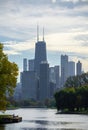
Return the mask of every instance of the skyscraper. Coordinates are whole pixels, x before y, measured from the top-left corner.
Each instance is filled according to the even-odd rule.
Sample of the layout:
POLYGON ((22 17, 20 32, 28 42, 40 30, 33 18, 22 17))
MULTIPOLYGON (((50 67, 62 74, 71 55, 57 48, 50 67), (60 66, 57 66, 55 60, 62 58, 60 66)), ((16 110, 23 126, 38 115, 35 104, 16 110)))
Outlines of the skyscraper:
POLYGON ((32 99, 36 99, 37 97, 36 98, 37 88, 37 80, 36 73, 33 71, 24 71, 22 74, 22 99, 25 100, 32 99))
POLYGON ((55 68, 54 67, 50 67, 49 70, 49 82, 55 83, 56 85, 55 73, 55 68))
POLYGON ((76 75, 81 75, 82 73, 82 64, 79 60, 76 65, 76 75))
POLYGON ((40 74, 39 88, 39 100, 41 101, 45 101, 45 99, 49 98, 49 64, 46 62, 41 62, 40 67, 40 72, 39 76, 40 74))
POLYGON ((56 84, 56 88, 55 88, 56 90, 59 86, 60 81, 58 80, 60 80, 59 73, 59 66, 53 66, 55 67, 50 67, 49 70, 49 81, 55 84, 56 84))
POLYGON ((71 76, 75 76, 75 62, 71 61, 69 61, 68 64, 68 77, 71 76))
POLYGON ((61 55, 61 86, 63 87, 64 84, 68 77, 68 56, 66 55, 61 55))
POLYGON ((30 59, 29 61, 28 59, 28 70, 30 71, 34 71, 34 59, 30 59))
POLYGON ((60 81, 59 70, 59 66, 55 66, 54 68, 55 74, 56 85, 56 89, 60 87, 59 84, 60 86, 60 81))
POLYGON ((23 71, 27 71, 27 59, 25 57, 23 60, 23 71))
POLYGON ((35 48, 35 56, 34 69, 38 76, 39 76, 40 64, 42 61, 47 61, 46 47, 46 42, 44 40, 44 29, 43 32, 43 41, 39 41, 38 31, 38 27, 37 30, 37 42, 35 48))

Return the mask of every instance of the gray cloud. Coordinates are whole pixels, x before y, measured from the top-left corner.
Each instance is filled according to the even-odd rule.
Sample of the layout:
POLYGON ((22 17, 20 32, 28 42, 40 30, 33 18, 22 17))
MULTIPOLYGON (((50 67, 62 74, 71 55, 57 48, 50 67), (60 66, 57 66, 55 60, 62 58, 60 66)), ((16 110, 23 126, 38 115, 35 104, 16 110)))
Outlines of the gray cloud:
MULTIPOLYGON (((68 8, 64 8, 65 5, 71 3, 73 4, 73 1, 59 0, 57 0, 55 4, 52 4, 51 0, 41 0, 37 1, 33 0, 27 1, 29 0, 1 0, 0 3, 0 29, 1 39, 2 39, 6 38, 7 40, 11 38, 11 40, 23 40, 30 39, 34 37, 35 37, 36 33, 33 32, 36 32, 36 25, 39 20, 39 24, 42 24, 42 26, 46 26, 47 33, 62 32, 66 32, 70 31, 74 28, 78 29, 76 28, 84 27, 86 31, 88 25, 87 25, 85 20, 81 19, 88 15, 88 10, 87 12, 88 7, 86 3, 86 7, 86 8, 81 7, 73 8, 69 10, 68 8), (66 21, 68 22, 64 24, 63 19, 65 19, 65 23, 66 21), (77 20, 76 19, 81 22, 78 22, 77 24, 77 20), (84 25, 84 20, 85 22, 85 24, 84 25), (32 28, 29 27, 31 26, 32 28), (83 24, 82 22, 83 20, 83 24)), ((79 1, 75 3, 77 4, 84 3, 83 1, 79 1)))
POLYGON ((88 41, 88 34, 82 34, 80 35, 75 37, 76 40, 84 41, 88 41))
POLYGON ((77 36, 76 35, 75 39, 80 42, 80 46, 86 47, 87 49, 88 45, 88 34, 82 34, 77 36))
MULTIPOLYGON (((45 35, 56 34, 54 33, 58 34, 58 38, 60 33, 61 34, 64 36, 62 37, 64 40, 65 34, 69 34, 71 36, 70 40, 72 46, 78 45, 84 47, 84 46, 88 46, 87 44, 88 42, 88 35, 87 37, 88 29, 88 22, 87 24, 88 18, 88 1, 86 0, 60 0, 55 0, 57 1, 53 3, 52 0, 0 0, 0 40, 2 42, 11 41, 13 42, 11 43, 15 45, 19 44, 18 48, 19 48, 21 44, 20 42, 23 42, 27 40, 30 40, 30 42, 25 42, 25 44, 28 43, 27 46, 29 46, 29 50, 28 51, 26 47, 23 51, 24 48, 16 50, 16 47, 12 48, 12 46, 5 47, 5 50, 12 51, 16 51, 12 54, 15 54, 15 52, 19 55, 19 53, 23 56, 25 51, 26 53, 26 57, 30 53, 29 51, 31 47, 29 45, 34 38, 34 43, 36 40, 36 26, 37 22, 39 23, 40 27, 40 38, 42 34, 42 27, 45 26, 45 35), (77 43, 78 44, 74 44, 74 39, 77 43), (12 41, 16 41, 16 43, 15 43, 12 41)), ((83 53, 77 53, 77 50, 72 50, 75 52, 65 52, 63 51, 58 53, 66 53, 70 56, 80 58, 82 59, 87 58, 81 48, 81 52, 83 53)), ((70 41, 62 41, 64 42, 64 46, 68 47, 68 42, 70 41)), ((54 42, 57 42, 58 48, 60 48, 59 44, 63 44, 58 40, 54 42)), ((53 52, 52 54, 52 52, 48 54, 50 55, 50 56, 54 54, 56 56, 57 54, 53 52)), ((51 44, 56 44, 52 42, 53 38, 52 36, 51 38, 51 44)), ((53 59, 49 57, 51 60, 53 59)), ((9 54, 11 55, 12 52, 9 54)), ((7 45, 6 42, 5 45, 7 45)))
POLYGON ((50 43, 48 39, 48 42, 46 41, 47 45, 47 47, 49 42, 50 46, 52 46, 58 48, 62 45, 62 49, 62 51, 53 50, 51 51, 48 50, 48 60, 51 66, 52 65, 58 65, 60 61, 60 55, 62 54, 66 54, 70 57, 75 60, 80 60, 84 63, 84 67, 88 70, 88 55, 87 50, 88 44, 87 46, 88 40, 87 41, 88 25, 87 23, 88 19, 88 1, 86 0, 57 0, 53 4, 52 0, 0 0, 0 42, 4 41, 5 49, 4 47, 5 53, 7 50, 7 55, 8 53, 10 61, 15 61, 18 65, 21 70, 22 66, 22 61, 24 57, 28 58, 29 59, 34 58, 34 46, 31 44, 35 44, 36 40, 36 26, 37 22, 39 23, 40 27, 40 38, 42 34, 42 27, 45 26, 45 41, 48 33, 49 35, 57 33, 59 38, 59 33, 63 35, 62 39, 64 39, 65 35, 66 34, 70 35, 69 37, 71 36, 70 40, 68 39, 60 43, 60 39, 53 42, 53 39, 55 39, 55 37, 50 37, 50 43), (75 46, 74 50, 71 46, 75 46), (78 45, 78 50, 76 50, 76 45, 77 47, 78 45), (70 51, 69 49, 65 49, 70 47, 70 51), (65 43, 64 44, 64 46, 61 44, 65 43), (76 40, 76 44, 74 43, 76 40), (67 45, 70 44, 69 46, 67 45))
POLYGON ((49 5, 54 7, 55 6, 60 6, 64 7, 73 8, 77 6, 83 6, 88 5, 88 1, 86 0, 56 0, 56 2, 53 2, 53 0, 14 0, 16 1, 12 0, 0 0, 0 7, 10 7, 10 9, 12 5, 14 5, 14 9, 12 6, 13 9, 12 10, 13 12, 15 8, 16 9, 20 7, 26 7, 24 6, 28 7, 28 5, 33 5, 34 7, 38 6, 41 7, 39 6, 44 6, 48 5, 49 7, 49 5))

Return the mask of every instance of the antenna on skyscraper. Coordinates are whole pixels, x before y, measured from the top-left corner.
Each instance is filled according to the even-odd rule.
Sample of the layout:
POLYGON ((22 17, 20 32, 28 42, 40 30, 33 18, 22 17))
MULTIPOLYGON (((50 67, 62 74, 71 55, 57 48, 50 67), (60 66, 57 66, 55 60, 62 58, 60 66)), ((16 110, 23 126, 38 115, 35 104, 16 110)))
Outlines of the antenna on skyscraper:
POLYGON ((44 40, 44 26, 43 28, 43 42, 44 40))
POLYGON ((37 23, 37 43, 39 40, 39 27, 37 23))

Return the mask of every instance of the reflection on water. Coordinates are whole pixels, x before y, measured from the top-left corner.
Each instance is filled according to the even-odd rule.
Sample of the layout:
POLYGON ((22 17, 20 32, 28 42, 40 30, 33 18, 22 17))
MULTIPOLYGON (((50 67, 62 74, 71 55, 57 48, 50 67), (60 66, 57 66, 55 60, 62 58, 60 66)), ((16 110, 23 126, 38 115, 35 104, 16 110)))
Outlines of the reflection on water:
POLYGON ((26 128, 28 129, 24 128, 21 130, 82 130, 80 129, 62 129, 64 128, 60 129, 58 128, 56 129, 52 128, 54 129, 42 128, 28 128, 30 129, 26 128))
POLYGON ((63 122, 55 121, 51 121, 39 120, 24 120, 24 122, 30 122, 39 124, 44 125, 49 125, 53 126, 54 125, 55 126, 61 124, 65 125, 66 124, 73 124, 73 122, 63 122))
POLYGON ((88 130, 88 116, 86 115, 73 115, 65 114, 67 115, 63 114, 56 114, 55 115, 56 111, 55 109, 51 110, 53 109, 45 109, 41 108, 41 109, 36 108, 32 109, 33 108, 29 109, 25 109, 11 110, 10 110, 5 113, 11 114, 15 114, 16 115, 22 116, 23 120, 22 122, 18 123, 10 124, 0 125, 0 130, 88 130))

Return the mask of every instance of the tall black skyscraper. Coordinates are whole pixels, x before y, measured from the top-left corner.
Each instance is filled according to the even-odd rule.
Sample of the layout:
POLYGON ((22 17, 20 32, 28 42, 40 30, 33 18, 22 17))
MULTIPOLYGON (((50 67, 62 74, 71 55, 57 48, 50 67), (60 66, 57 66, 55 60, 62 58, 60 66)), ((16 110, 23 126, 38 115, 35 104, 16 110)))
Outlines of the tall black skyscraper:
POLYGON ((38 76, 39 76, 40 66, 41 62, 43 61, 47 61, 46 47, 46 42, 44 40, 44 28, 43 31, 43 40, 41 41, 39 41, 39 35, 38 26, 37 29, 37 42, 35 48, 35 58, 34 69, 38 76))
POLYGON ((39 100, 41 101, 45 101, 48 97, 49 99, 49 90, 50 92, 49 83, 49 64, 46 62, 41 62, 40 67, 40 74, 39 87, 39 100))
POLYGON ((35 99, 36 101, 37 96, 36 98, 36 94, 37 90, 36 92, 37 84, 37 76, 35 72, 33 71, 24 71, 23 73, 22 71, 21 77, 22 75, 21 79, 22 77, 22 83, 21 81, 22 85, 22 99, 24 100, 35 99))

